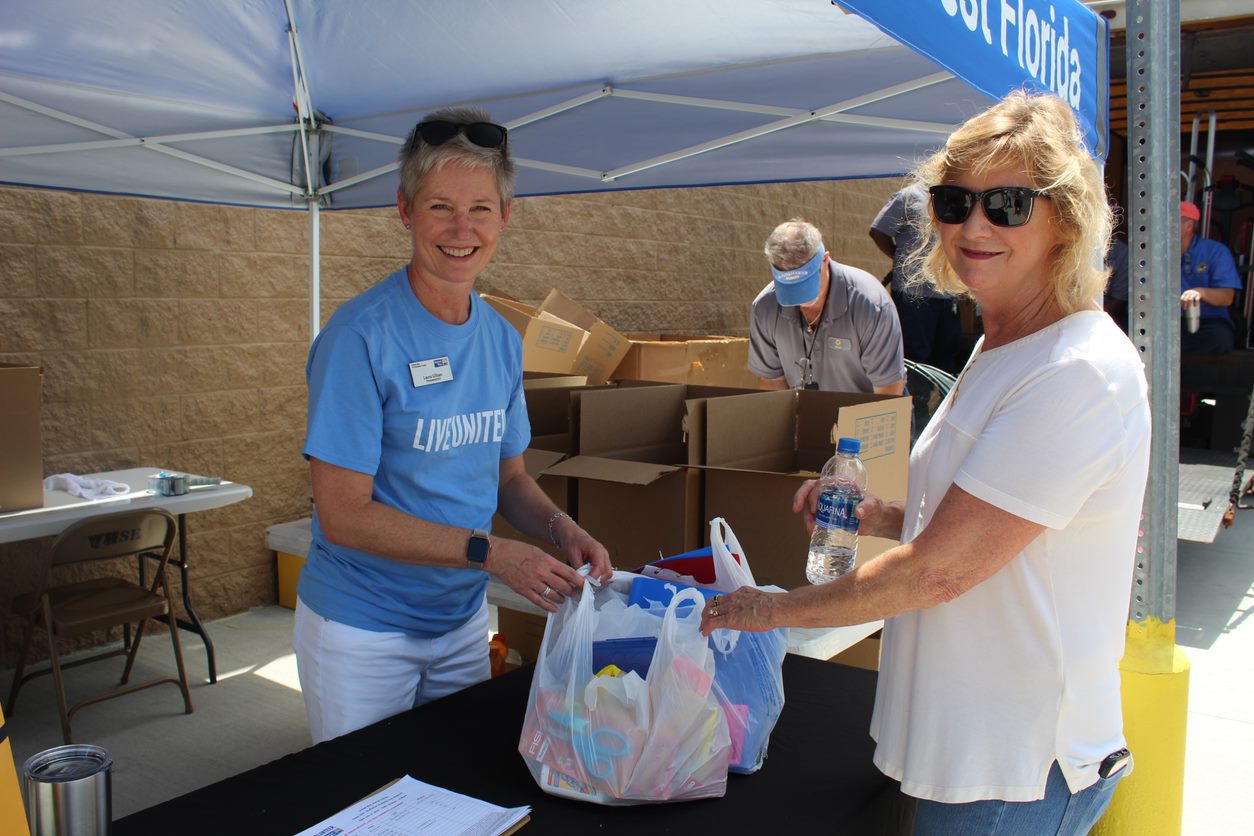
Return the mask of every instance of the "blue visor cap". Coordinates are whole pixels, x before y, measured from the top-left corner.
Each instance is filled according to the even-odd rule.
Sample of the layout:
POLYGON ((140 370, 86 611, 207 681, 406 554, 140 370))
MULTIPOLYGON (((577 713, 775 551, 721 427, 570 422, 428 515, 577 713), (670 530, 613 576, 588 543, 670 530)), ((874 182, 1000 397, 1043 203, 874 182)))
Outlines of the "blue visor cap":
POLYGON ((821 269, 825 254, 825 248, 821 245, 815 255, 802 266, 789 270, 782 271, 771 265, 771 269, 774 279, 774 290, 777 301, 781 306, 797 306, 814 301, 819 295, 821 269))

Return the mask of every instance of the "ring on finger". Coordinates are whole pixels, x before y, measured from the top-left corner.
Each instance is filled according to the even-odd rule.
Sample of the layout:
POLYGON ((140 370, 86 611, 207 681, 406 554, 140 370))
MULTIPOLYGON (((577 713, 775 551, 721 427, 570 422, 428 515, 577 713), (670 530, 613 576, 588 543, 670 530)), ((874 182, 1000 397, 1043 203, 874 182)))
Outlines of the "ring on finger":
POLYGON ((546 586, 541 593, 541 597, 547 599, 552 591, 551 587, 546 586))

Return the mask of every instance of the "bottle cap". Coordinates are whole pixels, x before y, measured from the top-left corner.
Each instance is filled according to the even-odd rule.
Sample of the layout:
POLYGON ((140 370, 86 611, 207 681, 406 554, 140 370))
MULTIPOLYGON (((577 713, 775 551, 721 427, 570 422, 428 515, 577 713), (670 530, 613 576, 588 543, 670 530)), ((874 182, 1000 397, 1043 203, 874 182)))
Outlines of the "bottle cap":
POLYGON ((837 453, 847 453, 858 454, 860 451, 860 442, 858 438, 843 437, 838 440, 837 453))

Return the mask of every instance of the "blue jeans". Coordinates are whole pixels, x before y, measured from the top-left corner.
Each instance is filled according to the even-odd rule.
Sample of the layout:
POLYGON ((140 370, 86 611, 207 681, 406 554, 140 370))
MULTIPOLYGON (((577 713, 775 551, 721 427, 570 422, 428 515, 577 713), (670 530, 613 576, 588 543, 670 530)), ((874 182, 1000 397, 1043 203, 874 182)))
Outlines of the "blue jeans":
POLYGON ((988 800, 957 804, 951 804, 919 799, 915 821, 915 836, 1054 836, 1084 836, 1103 814, 1109 804, 1116 784, 1128 770, 1123 770, 1075 794, 1070 793, 1059 766, 1055 761, 1049 773, 1044 799, 1028 802, 1014 802, 988 800))

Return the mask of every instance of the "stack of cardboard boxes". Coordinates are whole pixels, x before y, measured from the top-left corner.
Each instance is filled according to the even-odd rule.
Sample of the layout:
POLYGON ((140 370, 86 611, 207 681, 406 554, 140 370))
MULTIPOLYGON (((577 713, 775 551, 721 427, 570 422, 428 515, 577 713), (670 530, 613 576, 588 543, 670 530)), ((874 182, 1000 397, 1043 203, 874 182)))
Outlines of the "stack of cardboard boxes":
POLYGON ((594 386, 609 380, 642 380, 714 386, 756 388, 758 379, 747 370, 748 338, 707 335, 641 334, 624 335, 554 288, 538 308, 505 296, 485 294, 481 297, 517 329, 522 337, 524 368, 527 372, 578 375, 594 386))
MULTIPOLYGON (((554 388, 527 393, 533 428, 534 473, 558 506, 567 511, 609 550, 614 566, 627 569, 708 544, 708 520, 721 515, 734 529, 759 583, 790 588, 803 585, 808 538, 800 517, 791 512, 791 498, 804 480, 815 477, 843 435, 861 438, 872 489, 885 500, 905 500, 911 402, 905 397, 793 390, 766 392, 676 384, 633 385, 626 382, 611 386, 554 388)), ((538 654, 544 618, 503 609, 498 611, 498 627, 525 661, 538 654)), ((892 546, 890 541, 864 537, 859 550, 860 563, 892 546)), ((507 523, 494 520, 494 533, 511 536, 507 523)), ((530 541, 552 552, 552 545, 530 541)))
MULTIPOLYGON (((814 477, 834 451, 837 438, 847 435, 860 438, 873 492, 887 500, 905 499, 910 423, 909 398, 814 391, 757 392, 757 380, 747 369, 748 339, 736 337, 621 334, 555 289, 538 308, 501 297, 483 297, 518 329, 523 338, 528 409, 533 441, 524 457, 529 471, 553 501, 608 548, 614 566, 629 568, 708 544, 708 520, 719 515, 728 521, 747 555, 758 582, 790 588, 803 584, 808 538, 800 518, 791 512, 791 498, 805 479, 814 477), (587 386, 561 376, 571 374, 586 376, 587 386)), ((544 618, 501 608, 498 627, 525 660, 535 659, 544 630, 544 618)), ((492 531, 553 551, 552 545, 519 533, 498 515, 492 531)), ((859 550, 860 563, 893 545, 887 541, 864 537, 859 550)))
MULTIPOLYGON (((905 500, 911 405, 906 397, 809 391, 756 392, 756 379, 747 370, 747 339, 720 337, 626 337, 556 290, 538 308, 500 296, 483 297, 523 335, 525 391, 533 441, 523 457, 527 469, 558 508, 568 512, 609 550, 613 566, 626 569, 708 544, 708 520, 721 515, 735 531, 759 583, 791 588, 803 584, 808 539, 801 518, 791 512, 791 499, 803 480, 814 477, 834 451, 837 438, 847 435, 860 438, 872 490, 885 500, 905 500)), ((543 617, 502 608, 498 612, 498 629, 524 660, 535 660, 546 624, 543 617)), ((499 513, 492 523, 494 535, 521 539, 555 554, 554 545, 516 530, 499 513)), ((893 544, 863 537, 858 561, 865 561, 893 544)))

